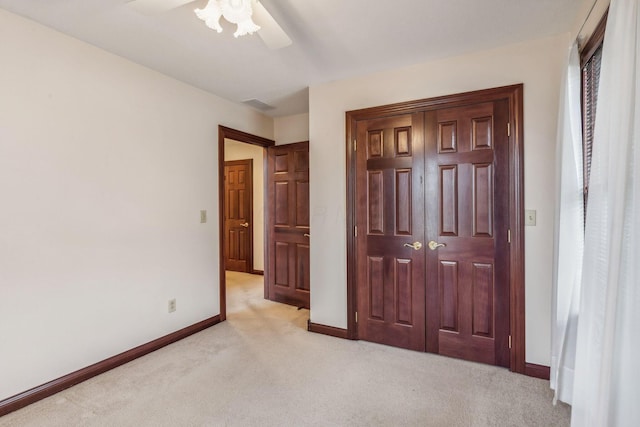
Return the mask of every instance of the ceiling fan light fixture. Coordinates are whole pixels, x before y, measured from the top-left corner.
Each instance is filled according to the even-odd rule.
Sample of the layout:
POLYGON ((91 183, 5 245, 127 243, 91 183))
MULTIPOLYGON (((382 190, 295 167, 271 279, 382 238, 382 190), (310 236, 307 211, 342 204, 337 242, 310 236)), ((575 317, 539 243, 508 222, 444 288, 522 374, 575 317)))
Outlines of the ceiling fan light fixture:
POLYGON ((205 22, 206 26, 210 28, 217 31, 218 33, 222 32, 222 28, 220 25, 219 20, 222 15, 221 9, 216 0, 210 0, 203 10, 198 8, 194 10, 197 17, 205 22))
POLYGON ((195 9, 194 11, 197 17, 205 22, 208 27, 215 30, 219 33, 223 31, 219 21, 221 16, 228 21, 238 26, 234 34, 236 38, 243 35, 252 34, 261 28, 253 22, 252 17, 253 12, 252 5, 252 0, 209 0, 208 4, 202 9, 195 9))

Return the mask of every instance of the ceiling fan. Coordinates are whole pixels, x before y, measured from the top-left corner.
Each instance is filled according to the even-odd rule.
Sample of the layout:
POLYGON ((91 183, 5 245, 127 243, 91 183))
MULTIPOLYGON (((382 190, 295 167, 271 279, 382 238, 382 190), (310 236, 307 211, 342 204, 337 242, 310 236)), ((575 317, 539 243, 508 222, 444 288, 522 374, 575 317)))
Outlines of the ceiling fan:
MULTIPOLYGON (((257 33, 269 49, 279 49, 291 45, 292 41, 259 0, 210 0, 204 9, 195 9, 196 15, 205 22, 207 26, 219 32, 223 31, 219 24, 220 17, 238 25, 237 31, 233 34, 237 37, 246 34, 257 33)), ((131 0, 126 4, 141 13, 149 15, 165 12, 194 1, 195 0, 131 0)))

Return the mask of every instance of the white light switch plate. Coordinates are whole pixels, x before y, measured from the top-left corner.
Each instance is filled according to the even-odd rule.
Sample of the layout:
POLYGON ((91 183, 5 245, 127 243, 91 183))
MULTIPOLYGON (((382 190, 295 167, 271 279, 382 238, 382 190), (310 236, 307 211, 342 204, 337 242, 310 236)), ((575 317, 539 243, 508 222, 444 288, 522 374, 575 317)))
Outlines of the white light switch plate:
POLYGON ((525 210, 525 226, 535 226, 536 224, 536 210, 525 210))
POLYGON ((207 221, 207 211, 205 210, 201 210, 200 213, 200 222, 202 223, 206 223, 207 221))

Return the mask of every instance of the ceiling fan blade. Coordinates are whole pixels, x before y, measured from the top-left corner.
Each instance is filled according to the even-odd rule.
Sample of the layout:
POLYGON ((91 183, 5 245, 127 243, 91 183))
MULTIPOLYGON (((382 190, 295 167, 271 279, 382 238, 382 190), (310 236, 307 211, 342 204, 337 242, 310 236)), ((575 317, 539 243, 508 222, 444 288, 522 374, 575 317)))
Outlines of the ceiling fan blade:
POLYGON ((191 2, 195 0, 132 0, 127 3, 127 5, 140 13, 147 15, 159 14, 178 7, 191 2))
POLYGON ((278 49, 283 48, 292 44, 292 41, 289 37, 271 15, 258 0, 254 2, 253 15, 252 17, 255 23, 261 27, 257 32, 267 47, 271 49, 278 49))

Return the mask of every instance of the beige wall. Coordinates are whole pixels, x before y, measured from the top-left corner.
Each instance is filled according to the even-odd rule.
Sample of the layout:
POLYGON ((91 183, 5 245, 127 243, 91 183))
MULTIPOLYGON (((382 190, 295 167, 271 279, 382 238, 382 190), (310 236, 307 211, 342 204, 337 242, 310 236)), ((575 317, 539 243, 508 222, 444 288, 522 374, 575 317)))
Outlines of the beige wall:
POLYGON ((251 159, 253 160, 253 247, 253 267, 257 270, 264 270, 264 174, 263 169, 264 149, 261 147, 229 139, 225 139, 225 161, 251 159))
POLYGON ((0 212, 0 400, 213 316, 219 314, 217 128, 220 124, 273 139, 273 120, 241 105, 233 104, 0 9, 0 193, 3 197, 0 212), (168 299, 177 298, 177 312, 167 313, 168 299), (200 224, 201 209, 208 210, 208 223, 200 224))
POLYGON ((305 141, 309 141, 309 113, 274 118, 274 134, 276 145, 280 145, 305 141))
POLYGON ((594 31, 603 15, 607 11, 610 4, 610 0, 580 0, 581 5, 578 13, 572 27, 571 32, 573 38, 578 38, 580 42, 580 47, 584 46, 584 45, 590 36, 594 31))
POLYGON ((553 233, 556 119, 562 68, 570 42, 567 34, 476 53, 444 59, 382 73, 310 87, 310 137, 311 227, 314 237, 311 243, 311 316, 312 322, 343 328, 347 326, 346 289, 346 233, 345 112, 356 109, 520 83, 524 83, 525 209, 537 209, 537 226, 525 228, 526 300, 526 361, 547 365, 550 361, 550 323, 553 233))

